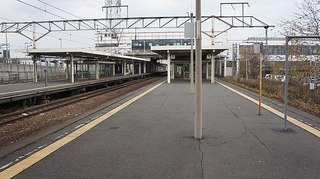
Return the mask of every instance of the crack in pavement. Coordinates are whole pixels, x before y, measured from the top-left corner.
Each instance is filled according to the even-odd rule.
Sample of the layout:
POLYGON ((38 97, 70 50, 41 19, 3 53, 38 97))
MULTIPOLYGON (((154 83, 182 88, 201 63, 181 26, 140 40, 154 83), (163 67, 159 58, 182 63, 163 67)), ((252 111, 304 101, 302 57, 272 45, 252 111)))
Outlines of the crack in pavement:
POLYGON ((201 151, 201 146, 202 144, 201 139, 198 139, 199 145, 199 150, 201 154, 201 158, 200 162, 202 163, 200 163, 201 171, 202 179, 204 179, 204 171, 203 164, 204 154, 202 150, 201 151))
MULTIPOLYGON (((246 133, 247 130, 248 131, 264 146, 268 151, 271 155, 272 152, 271 151, 265 143, 251 130, 249 129, 244 120, 241 119, 227 104, 219 97, 217 97, 226 107, 242 124, 245 128, 246 131, 244 132, 246 133)), ((238 138, 240 138, 244 136, 243 134, 241 137, 238 138)), ((234 138, 232 141, 235 140, 234 138)))

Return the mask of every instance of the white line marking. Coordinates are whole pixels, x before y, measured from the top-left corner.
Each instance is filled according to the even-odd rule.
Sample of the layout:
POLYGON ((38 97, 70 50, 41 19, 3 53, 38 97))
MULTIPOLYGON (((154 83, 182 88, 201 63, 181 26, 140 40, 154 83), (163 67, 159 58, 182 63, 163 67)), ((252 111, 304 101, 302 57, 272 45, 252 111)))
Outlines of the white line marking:
MULTIPOLYGON (((296 119, 289 116, 287 116, 287 120, 291 123, 297 126, 314 135, 319 138, 320 138, 320 131, 308 125, 303 123, 296 119)), ((259 104, 258 101, 230 87, 221 83, 217 82, 217 83, 226 88, 237 94, 250 101, 258 105, 259 104)), ((284 119, 284 114, 281 112, 267 105, 263 104, 262 103, 262 107, 278 116, 283 119, 284 119)))
POLYGON ((137 96, 128 101, 114 109, 106 113, 100 117, 94 120, 69 134, 53 143, 46 147, 41 150, 38 151, 27 158, 19 162, 8 168, 0 173, 0 178, 3 179, 12 178, 20 173, 38 162, 65 145, 77 138, 102 122, 106 120, 118 112, 132 104, 139 99, 150 92, 162 85, 165 81, 156 85, 137 96))

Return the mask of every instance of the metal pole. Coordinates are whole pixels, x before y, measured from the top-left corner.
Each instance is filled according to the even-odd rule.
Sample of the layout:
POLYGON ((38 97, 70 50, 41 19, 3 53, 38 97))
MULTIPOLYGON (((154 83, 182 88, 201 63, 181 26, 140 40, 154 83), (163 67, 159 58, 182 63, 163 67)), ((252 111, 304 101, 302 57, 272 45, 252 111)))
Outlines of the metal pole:
POLYGON ((37 64, 36 66, 37 57, 33 55, 32 57, 33 59, 33 82, 36 83, 37 83, 37 64))
POLYGON ((48 82, 48 62, 49 61, 45 60, 45 70, 44 68, 45 74, 45 86, 47 86, 48 82))
POLYGON ((171 60, 170 53, 171 52, 167 51, 167 83, 170 84, 171 82, 171 60))
POLYGON ((247 58, 248 52, 246 47, 245 61, 246 69, 246 80, 248 80, 248 59, 247 58))
POLYGON ((70 58, 71 64, 70 62, 71 66, 71 83, 74 83, 75 82, 74 77, 74 62, 73 55, 71 55, 70 58))
POLYGON ((33 49, 36 49, 36 25, 37 24, 33 23, 33 42, 32 40, 33 49))
POLYGON ((214 53, 213 51, 211 58, 211 82, 212 84, 215 83, 215 58, 214 60, 215 56, 214 58, 214 53))
POLYGON ((260 58, 259 73, 259 115, 261 115, 261 111, 262 97, 262 65, 263 55, 261 49, 260 52, 260 58))
POLYGON ((287 118, 288 102, 288 60, 289 52, 289 48, 288 44, 290 39, 287 37, 286 36, 285 52, 285 93, 284 97, 285 102, 284 109, 284 130, 287 131, 287 118))
MULTIPOLYGON (((194 60, 193 45, 194 38, 191 38, 191 46, 190 61, 190 92, 193 93, 194 93, 195 88, 194 83, 194 60)), ((191 13, 191 22, 194 23, 193 13, 191 13)))
POLYGON ((196 85, 195 92, 195 98, 196 102, 195 107, 195 136, 193 136, 197 139, 202 139, 202 46, 201 41, 202 43, 201 36, 201 0, 196 0, 196 76, 195 87, 196 85))
POLYGON ((9 51, 8 44, 8 40, 7 33, 5 33, 6 37, 6 58, 9 62, 9 52, 8 49, 9 51))

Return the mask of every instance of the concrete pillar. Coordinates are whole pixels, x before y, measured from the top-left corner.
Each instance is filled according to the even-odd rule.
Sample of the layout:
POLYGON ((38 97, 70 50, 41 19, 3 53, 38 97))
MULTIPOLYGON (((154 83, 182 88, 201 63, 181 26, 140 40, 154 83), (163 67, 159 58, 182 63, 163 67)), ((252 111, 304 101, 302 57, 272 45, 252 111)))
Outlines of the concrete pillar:
POLYGON ((126 75, 127 68, 127 64, 125 60, 123 63, 123 75, 126 76, 127 74, 126 75))
POLYGON ((224 77, 228 76, 227 75, 227 57, 224 57, 224 77))
POLYGON ((222 62, 223 61, 219 60, 219 76, 222 76, 222 62))
POLYGON ((70 71, 69 66, 70 66, 67 62, 66 64, 66 79, 69 80, 70 78, 70 71))
POLYGON ((141 74, 141 62, 139 62, 139 74, 141 74))
POLYGON ((136 74, 135 73, 135 65, 133 60, 132 65, 132 75, 136 74))
POLYGON ((115 65, 117 64, 113 64, 112 76, 115 77, 115 65))
POLYGON ((95 77, 97 81, 99 78, 99 76, 100 66, 98 61, 95 66, 95 73, 96 77, 95 77))
POLYGON ((212 54, 211 57, 211 83, 215 83, 215 63, 214 54, 212 54))
POLYGON ((74 77, 74 60, 72 54, 70 57, 71 71, 71 83, 74 83, 75 82, 74 77))
POLYGON ((171 52, 167 51, 167 83, 170 84, 171 82, 171 62, 170 53, 171 52))
POLYGON ((37 57, 35 56, 31 57, 33 58, 33 82, 36 83, 38 82, 37 75, 37 63, 36 65, 37 57))
POLYGON ((146 68, 146 66, 147 62, 144 62, 144 73, 147 73, 146 68))
POLYGON ((84 65, 83 62, 83 60, 80 66, 81 70, 81 79, 83 79, 84 78, 83 73, 84 70, 83 65, 84 65))
POLYGON ((171 77, 172 75, 171 79, 175 79, 175 65, 173 61, 172 63, 172 72, 171 77))
POLYGON ((206 68, 207 66, 206 71, 206 78, 208 81, 209 77, 209 62, 207 62, 207 64, 206 68))
POLYGON ((236 74, 238 77, 240 66, 240 61, 238 60, 236 60, 236 74))

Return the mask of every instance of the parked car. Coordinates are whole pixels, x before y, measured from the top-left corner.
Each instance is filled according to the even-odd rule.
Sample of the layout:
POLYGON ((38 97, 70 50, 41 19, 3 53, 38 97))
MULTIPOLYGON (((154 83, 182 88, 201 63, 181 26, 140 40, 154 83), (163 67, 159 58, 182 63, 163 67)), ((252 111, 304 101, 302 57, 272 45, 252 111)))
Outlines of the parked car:
POLYGON ((314 78, 313 75, 310 80, 310 83, 314 83, 318 86, 320 86, 320 77, 318 77, 314 78))
POLYGON ((275 78, 275 80, 281 82, 285 82, 286 78, 285 80, 285 75, 276 75, 275 78))
POLYGON ((265 77, 265 79, 270 80, 272 80, 272 75, 270 74, 266 74, 265 77))

